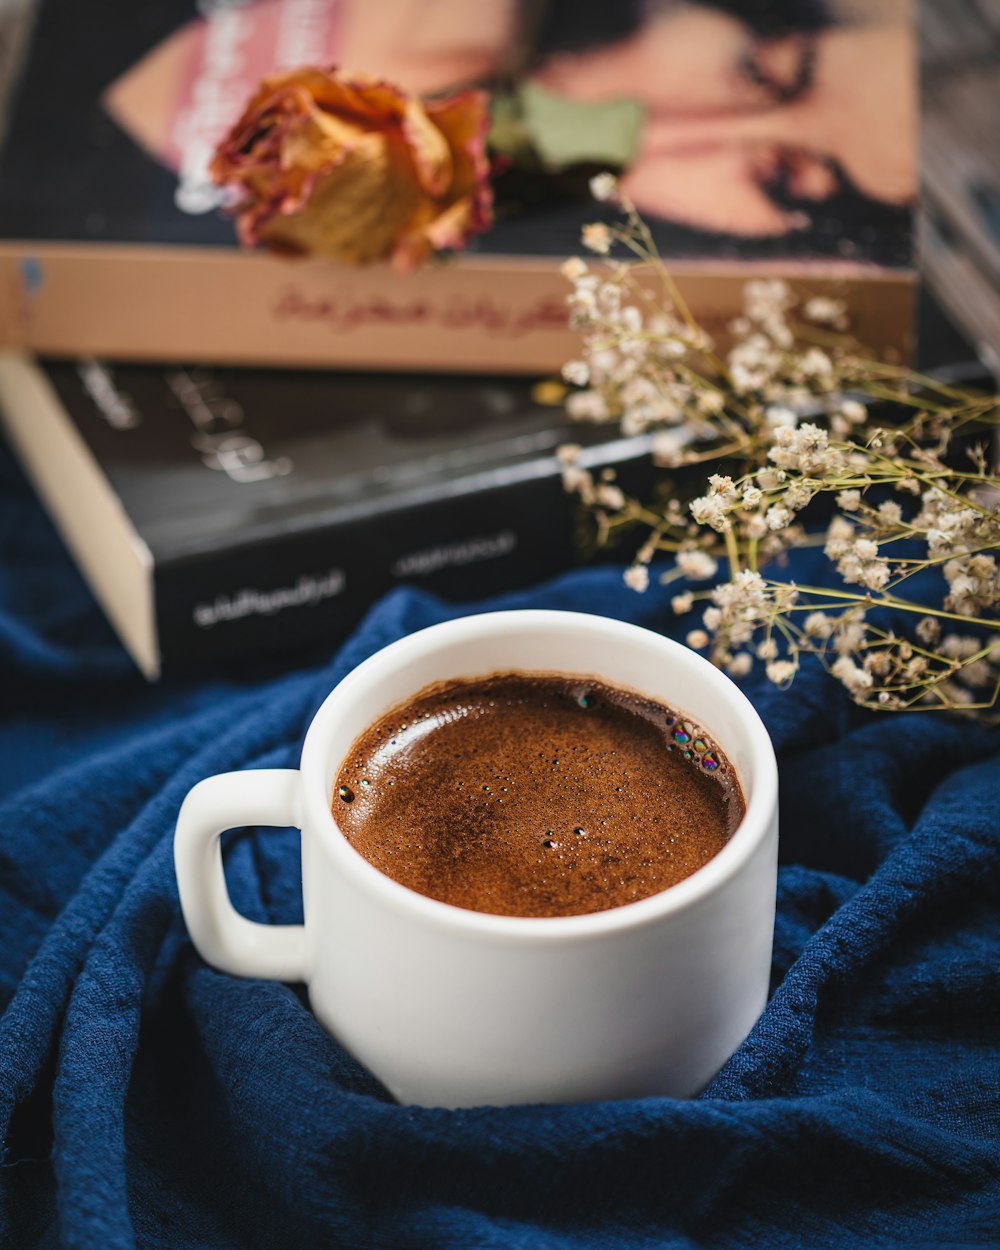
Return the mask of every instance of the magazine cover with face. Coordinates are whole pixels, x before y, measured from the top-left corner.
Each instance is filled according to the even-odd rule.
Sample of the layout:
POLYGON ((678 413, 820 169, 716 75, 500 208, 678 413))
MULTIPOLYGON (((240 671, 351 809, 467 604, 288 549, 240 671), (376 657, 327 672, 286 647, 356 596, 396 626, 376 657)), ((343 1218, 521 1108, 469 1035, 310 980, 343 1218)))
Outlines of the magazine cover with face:
POLYGON ((486 0, 476 5, 454 0, 224 0, 159 0, 141 7, 109 0, 96 22, 70 0, 44 0, 0 168, 0 326, 8 339, 40 350, 303 364, 337 363, 520 370, 555 368, 572 350, 558 263, 580 250, 580 227, 609 212, 588 195, 589 176, 614 166, 695 309, 714 332, 735 312, 745 278, 763 272, 800 280, 812 291, 836 285, 851 301, 861 335, 876 349, 907 348, 912 282, 911 216, 915 190, 915 65, 909 0, 614 0, 486 0), (460 255, 403 280, 382 264, 356 270, 314 259, 297 263, 239 251, 225 191, 209 177, 211 158, 265 73, 303 65, 339 65, 432 98, 473 86, 488 91, 494 103, 494 138, 501 104, 529 100, 538 134, 525 160, 502 150, 492 166, 496 221, 460 255))

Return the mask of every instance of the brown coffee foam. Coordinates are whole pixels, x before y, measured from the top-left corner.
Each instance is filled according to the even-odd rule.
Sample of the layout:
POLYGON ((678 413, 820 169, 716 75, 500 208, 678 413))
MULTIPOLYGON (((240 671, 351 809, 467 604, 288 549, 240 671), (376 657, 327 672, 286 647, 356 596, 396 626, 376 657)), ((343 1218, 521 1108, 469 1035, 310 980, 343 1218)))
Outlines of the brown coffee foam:
POLYGON ((596 681, 557 675, 496 674, 430 686, 374 724, 356 740, 337 777, 331 808, 338 825, 356 850, 388 876, 419 893, 460 907, 501 915, 564 916, 607 910, 654 894, 689 876, 721 850, 744 815, 745 801, 732 767, 706 737, 664 705, 596 681), (700 762, 709 751, 720 767, 709 773, 700 762), (691 731, 687 744, 673 741, 676 730, 691 731))

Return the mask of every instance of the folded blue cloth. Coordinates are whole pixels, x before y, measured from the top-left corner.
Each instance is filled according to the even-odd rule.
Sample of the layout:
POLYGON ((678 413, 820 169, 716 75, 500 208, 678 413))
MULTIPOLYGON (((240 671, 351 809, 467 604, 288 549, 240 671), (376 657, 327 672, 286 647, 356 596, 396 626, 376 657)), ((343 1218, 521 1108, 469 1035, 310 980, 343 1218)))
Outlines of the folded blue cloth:
MULTIPOLYGON (((309 717, 335 682, 364 657, 400 635, 462 611, 406 589, 386 598, 331 660, 268 677, 147 687, 133 673, 16 469, 0 454, 0 1132, 0 1244, 4 1247, 155 1248, 429 1248, 808 1247, 998 1246, 1000 1238, 1000 739, 987 729, 936 715, 864 715, 818 670, 805 670, 786 694, 753 677, 746 686, 774 737, 781 771, 782 843, 772 1000, 752 1034, 699 1100, 448 1111, 401 1107, 315 1023, 299 987, 228 978, 195 956, 180 917, 171 859, 172 828, 182 796, 197 779, 230 768, 294 765, 309 717)), ((297 834, 245 831, 228 845, 228 878, 238 906, 261 921, 300 919, 297 834)), ((637 597, 608 569, 583 571, 490 606, 547 606, 592 610, 682 634, 660 589, 637 597)))

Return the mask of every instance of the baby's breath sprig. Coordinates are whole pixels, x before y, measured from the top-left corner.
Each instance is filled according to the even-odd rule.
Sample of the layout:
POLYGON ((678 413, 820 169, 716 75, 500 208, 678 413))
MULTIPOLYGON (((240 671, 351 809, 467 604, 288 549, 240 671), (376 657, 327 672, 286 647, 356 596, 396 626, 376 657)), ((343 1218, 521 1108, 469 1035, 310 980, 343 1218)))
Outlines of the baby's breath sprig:
POLYGON ((730 325, 732 341, 723 354, 693 318, 641 218, 609 174, 593 182, 595 197, 620 209, 621 221, 586 226, 583 243, 605 260, 599 269, 578 258, 566 262, 571 323, 582 333, 582 352, 562 372, 574 389, 566 405, 576 420, 618 422, 626 434, 653 432, 653 459, 668 471, 702 465, 714 469, 700 493, 651 504, 628 498, 608 474, 596 478, 579 464, 576 447, 561 449, 565 484, 595 516, 602 542, 638 527, 645 536, 624 579, 635 590, 647 589, 653 557, 666 552, 675 558, 660 582, 684 579, 692 586, 672 598, 675 613, 703 612, 687 641, 735 676, 746 674, 759 660, 774 683, 789 686, 807 655, 814 655, 861 705, 883 710, 917 707, 983 712, 995 708, 1000 692, 1000 481, 987 438, 1000 423, 997 397, 966 392, 910 370, 868 359, 850 335, 845 305, 827 296, 799 297, 780 279, 747 282, 743 314, 730 325), (816 545, 830 565, 831 585, 799 586, 779 576, 788 549, 816 545), (616 247, 632 254, 632 265, 609 258, 616 247), (927 601, 928 582, 941 588, 936 600, 927 601), (820 496, 833 497, 825 512, 815 506, 820 496), (915 578, 921 586, 914 599, 907 595, 915 578), (820 511, 824 527, 809 522, 820 511))

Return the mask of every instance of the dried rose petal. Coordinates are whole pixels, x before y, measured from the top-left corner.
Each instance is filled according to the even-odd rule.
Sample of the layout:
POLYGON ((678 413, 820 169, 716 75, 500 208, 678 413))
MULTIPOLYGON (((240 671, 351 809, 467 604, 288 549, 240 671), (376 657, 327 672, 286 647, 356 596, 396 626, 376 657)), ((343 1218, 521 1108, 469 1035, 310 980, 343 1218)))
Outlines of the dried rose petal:
POLYGON ((468 91, 426 103, 385 82, 309 67, 265 77, 243 114, 216 152, 211 171, 217 182, 239 188, 238 232, 245 245, 264 245, 276 251, 323 256, 358 264, 389 258, 401 269, 410 269, 440 250, 462 248, 471 236, 488 228, 492 221, 492 197, 485 146, 489 105, 483 92, 468 91))

